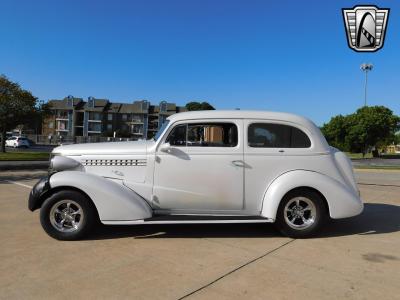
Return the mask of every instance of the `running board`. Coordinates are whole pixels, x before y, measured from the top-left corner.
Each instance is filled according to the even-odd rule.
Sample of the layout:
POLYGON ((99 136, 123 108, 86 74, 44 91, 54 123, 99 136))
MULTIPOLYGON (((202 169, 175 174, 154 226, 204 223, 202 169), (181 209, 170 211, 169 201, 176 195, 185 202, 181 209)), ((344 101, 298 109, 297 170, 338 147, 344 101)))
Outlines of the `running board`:
POLYGON ((272 223, 274 220, 260 217, 238 217, 234 218, 230 217, 216 217, 190 216, 159 216, 151 218, 142 220, 135 220, 119 221, 115 220, 109 221, 102 221, 103 224, 108 225, 135 225, 158 224, 222 224, 245 223, 272 223))

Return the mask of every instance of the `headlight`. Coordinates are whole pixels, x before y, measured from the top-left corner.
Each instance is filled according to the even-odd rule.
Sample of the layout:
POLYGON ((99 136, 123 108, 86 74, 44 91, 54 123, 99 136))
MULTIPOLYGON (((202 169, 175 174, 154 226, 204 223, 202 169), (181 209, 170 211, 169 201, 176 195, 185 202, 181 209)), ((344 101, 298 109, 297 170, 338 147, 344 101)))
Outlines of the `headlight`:
POLYGON ((54 173, 59 171, 70 170, 82 170, 82 165, 77 161, 71 158, 57 154, 52 154, 54 155, 51 155, 50 163, 50 167, 49 171, 50 173, 54 173))
POLYGON ((55 153, 51 152, 50 154, 49 161, 49 168, 48 173, 50 174, 55 173, 53 165, 53 161, 54 157, 61 155, 59 153, 55 153))

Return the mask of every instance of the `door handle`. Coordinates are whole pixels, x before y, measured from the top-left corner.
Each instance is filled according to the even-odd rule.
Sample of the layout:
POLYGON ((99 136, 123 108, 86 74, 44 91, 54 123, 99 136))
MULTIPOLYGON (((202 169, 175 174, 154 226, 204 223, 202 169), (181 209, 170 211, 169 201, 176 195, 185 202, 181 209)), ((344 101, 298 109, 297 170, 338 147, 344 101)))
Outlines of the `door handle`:
POLYGON ((232 161, 232 163, 234 166, 243 167, 244 167, 244 162, 241 160, 236 160, 232 161))

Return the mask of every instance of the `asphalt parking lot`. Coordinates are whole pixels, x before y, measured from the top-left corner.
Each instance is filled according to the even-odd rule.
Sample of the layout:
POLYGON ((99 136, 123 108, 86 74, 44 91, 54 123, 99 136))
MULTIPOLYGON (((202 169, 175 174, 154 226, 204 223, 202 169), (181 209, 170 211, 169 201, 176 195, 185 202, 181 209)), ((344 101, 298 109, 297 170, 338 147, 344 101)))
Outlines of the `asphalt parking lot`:
POLYGON ((100 227, 88 240, 72 242, 61 242, 48 237, 40 227, 38 211, 32 213, 27 208, 27 199, 30 188, 45 172, 39 171, 20 171, 0 172, 0 299, 56 298, 61 299, 95 298, 100 299, 265 299, 374 299, 400 299, 400 171, 359 170, 357 176, 362 197, 365 202, 365 209, 362 215, 350 219, 334 221, 327 225, 318 237, 305 240, 294 240, 280 236, 271 225, 252 224, 186 225, 156 225, 121 227, 100 227))

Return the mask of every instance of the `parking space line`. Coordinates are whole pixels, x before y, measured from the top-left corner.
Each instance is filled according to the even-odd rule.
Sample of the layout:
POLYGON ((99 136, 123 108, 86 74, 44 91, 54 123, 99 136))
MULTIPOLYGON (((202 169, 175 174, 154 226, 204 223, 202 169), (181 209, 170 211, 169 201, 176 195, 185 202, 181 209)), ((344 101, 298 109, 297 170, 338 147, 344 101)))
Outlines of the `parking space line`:
POLYGON ((275 248, 260 256, 255 258, 228 272, 212 281, 205 285, 177 299, 179 300, 184 299, 208 287, 212 285, 222 279, 239 270, 261 259, 274 252, 295 241, 295 239, 292 239, 287 242, 275 248))
POLYGON ((13 184, 27 188, 31 189, 34 187, 32 186, 31 186, 21 183, 9 180, 3 180, 3 181, 13 184))

